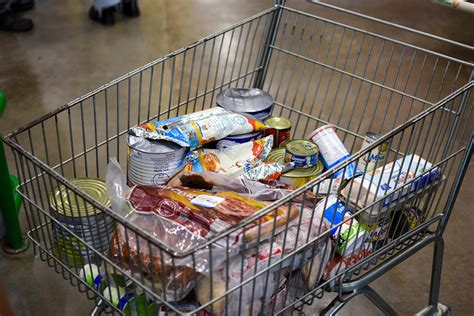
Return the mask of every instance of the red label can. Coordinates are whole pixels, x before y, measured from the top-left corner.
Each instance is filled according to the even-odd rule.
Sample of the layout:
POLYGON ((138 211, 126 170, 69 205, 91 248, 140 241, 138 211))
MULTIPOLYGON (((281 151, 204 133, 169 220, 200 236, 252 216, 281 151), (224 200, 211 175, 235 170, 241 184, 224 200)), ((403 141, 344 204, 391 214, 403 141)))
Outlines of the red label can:
POLYGON ((271 117, 263 122, 267 125, 267 129, 265 131, 265 136, 273 135, 273 139, 274 139, 272 148, 279 148, 280 144, 290 139, 291 133, 291 120, 281 117, 271 117))

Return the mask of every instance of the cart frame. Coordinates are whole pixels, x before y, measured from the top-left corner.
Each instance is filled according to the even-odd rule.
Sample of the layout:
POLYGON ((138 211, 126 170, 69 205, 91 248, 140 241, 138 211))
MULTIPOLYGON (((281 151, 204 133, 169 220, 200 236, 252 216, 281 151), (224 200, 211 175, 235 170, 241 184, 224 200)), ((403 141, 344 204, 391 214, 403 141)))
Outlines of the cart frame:
MULTIPOLYGON (((332 181, 337 172, 346 175, 351 165, 360 166, 362 159, 384 143, 390 142, 389 151, 393 158, 405 160, 411 154, 427 155, 432 163, 427 172, 442 170, 446 179, 435 185, 426 187, 423 197, 417 195, 405 201, 393 197, 414 183, 415 178, 382 199, 390 198, 390 208, 397 209, 407 204, 423 210, 424 221, 411 230, 390 240, 378 242, 374 252, 351 266, 337 269, 337 273, 277 310, 274 304, 272 312, 281 313, 294 309, 299 310, 329 290, 338 292, 338 296, 324 312, 330 314, 337 312, 354 296, 364 294, 386 314, 396 313, 368 284, 407 258, 430 244, 435 244, 430 295, 427 311, 431 313, 438 308, 439 289, 444 245, 442 237, 471 158, 473 148, 472 113, 473 64, 422 48, 285 6, 283 1, 277 1, 274 7, 143 66, 71 102, 7 135, 4 142, 12 148, 21 184, 17 190, 24 200, 30 230, 28 234, 41 258, 97 303, 106 305, 105 311, 124 312, 106 300, 105 295, 80 278, 78 267, 59 257, 55 250, 51 226, 62 226, 66 233, 85 244, 88 253, 101 258, 102 263, 131 282, 138 293, 146 293, 147 297, 176 313, 185 314, 171 303, 177 296, 169 298, 164 285, 160 295, 153 282, 149 284, 144 274, 96 249, 50 214, 48 194, 56 187, 61 186, 71 194, 83 199, 99 213, 103 213, 130 234, 174 258, 192 257, 195 268, 197 250, 212 252, 213 243, 251 225, 254 221, 286 204, 292 207, 295 199, 320 188, 324 180, 332 181), (304 136, 312 127, 330 123, 334 125, 353 155, 295 191, 270 205, 231 228, 190 249, 180 250, 163 242, 96 201, 69 182, 68 178, 83 176, 103 177, 104 163, 100 156, 123 158, 120 146, 131 126, 155 119, 162 119, 210 107, 217 91, 235 84, 269 90, 274 95, 277 110, 293 119, 296 135, 304 136), (361 129, 367 127, 381 130, 382 137, 366 149, 356 150, 363 138, 361 129), (388 70, 382 76, 379 66, 383 57, 388 64, 399 64, 394 73, 388 70), (335 38, 340 41, 334 61, 327 60, 335 38), (307 108, 310 85, 315 90, 311 108, 307 108), (342 115, 352 107, 352 117, 346 123, 342 115), (324 104, 332 101, 336 105, 327 114, 324 104), (373 118, 358 116, 359 106, 373 118), (396 117, 390 117, 389 110, 398 106, 396 117), (402 53, 398 62, 393 55, 398 49, 402 53), (163 82, 170 82, 169 92, 164 91, 163 82), (439 124, 440 128, 431 133, 431 124, 439 124), (93 123, 93 129, 85 125, 89 117, 93 123), (47 139, 46 133, 56 134, 56 139, 47 139), (415 88, 412 92, 407 83, 413 81, 415 88), (312 77, 317 66, 320 77, 312 77), (346 52, 347 57, 339 57, 339 51, 346 52), (403 111, 408 111, 406 120, 401 117, 403 111), (116 124, 109 123, 111 117, 116 117, 116 124), (156 97, 158 101, 156 110, 152 103, 156 97), (349 58, 354 64, 353 70, 348 64, 349 58), (398 78, 406 75, 405 84, 398 78)), ((313 238, 307 237, 305 244, 294 248, 281 258, 269 261, 266 267, 253 273, 234 287, 227 285, 224 293, 193 309, 193 313, 206 309, 213 311, 214 303, 240 291, 239 309, 242 305, 242 292, 247 285, 251 286, 253 302, 257 281, 265 277, 264 297, 269 287, 269 275, 277 268, 279 278, 283 265, 293 265, 298 254, 323 241, 328 243, 330 230, 325 230, 313 238)), ((317 4, 323 6, 472 51, 473 47, 322 3, 317 4)), ((355 222, 355 217, 379 208, 380 199, 367 204, 350 217, 350 228, 355 222)), ((326 245, 323 252, 333 259, 337 254, 326 245)), ((176 265, 172 259, 173 281, 176 287, 176 265)), ((389 226, 397 229, 401 225, 392 219, 389 226)), ((323 276, 324 264, 319 268, 318 276, 323 276)), ((331 227, 342 227, 342 222, 331 227)), ((271 239, 277 235, 274 229, 271 239)))

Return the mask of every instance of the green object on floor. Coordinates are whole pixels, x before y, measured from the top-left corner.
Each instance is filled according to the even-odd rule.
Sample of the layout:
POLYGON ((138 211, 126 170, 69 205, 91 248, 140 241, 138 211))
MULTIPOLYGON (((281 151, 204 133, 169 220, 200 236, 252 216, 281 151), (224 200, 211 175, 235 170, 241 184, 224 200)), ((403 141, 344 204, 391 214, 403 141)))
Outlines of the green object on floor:
POLYGON ((4 111, 6 107, 6 97, 2 91, 0 91, 0 117, 2 116, 4 111))
MULTIPOLYGON (((27 244, 23 238, 19 221, 18 215, 21 204, 21 196, 16 192, 16 188, 19 184, 19 180, 15 177, 9 174, 5 151, 3 141, 3 137, 0 133, 0 212, 3 217, 6 233, 6 237, 7 243, 5 249, 14 252, 18 251, 19 252, 27 248, 27 244)), ((0 90, 0 118, 5 110, 7 101, 5 96, 0 90)))

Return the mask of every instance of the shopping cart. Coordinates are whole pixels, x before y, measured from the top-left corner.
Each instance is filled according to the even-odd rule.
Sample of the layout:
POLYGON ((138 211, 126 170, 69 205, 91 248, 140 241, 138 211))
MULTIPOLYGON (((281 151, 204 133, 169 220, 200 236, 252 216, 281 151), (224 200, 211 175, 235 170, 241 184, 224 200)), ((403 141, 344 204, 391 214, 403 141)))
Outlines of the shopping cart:
MULTIPOLYGON (((431 243, 435 245, 428 313, 437 310, 443 253, 443 235, 473 151, 472 89, 474 84, 472 63, 292 8, 279 1, 274 7, 145 65, 71 102, 9 134, 4 140, 12 149, 21 184, 18 191, 24 198, 30 238, 38 255, 88 298, 94 300, 103 312, 153 314, 157 311, 174 313, 255 314, 300 311, 330 290, 338 292, 338 296, 324 312, 335 313, 352 297, 362 293, 386 313, 395 314, 394 310, 370 288, 369 283, 431 243), (224 232, 217 234, 192 248, 182 251, 147 232, 78 188, 70 179, 85 178, 105 178, 108 161, 114 157, 126 169, 127 153, 126 136, 131 127, 148 121, 164 119, 213 107, 217 93, 227 87, 257 87, 269 92, 275 98, 273 115, 288 117, 293 123, 292 138, 304 138, 318 127, 331 123, 352 156, 318 177, 224 232), (345 187, 345 196, 335 191, 336 200, 347 205, 356 205, 344 220, 329 227, 310 198, 314 192, 327 196, 338 175, 345 178, 355 166, 372 179, 376 179, 376 172, 366 170, 363 158, 377 152, 381 145, 387 145, 387 155, 380 164, 399 185, 390 192, 376 186, 375 200, 351 181, 345 187), (56 199, 68 199, 70 204, 82 200, 95 216, 104 216, 114 224, 96 229, 108 239, 117 238, 116 230, 121 229, 123 238, 117 247, 101 248, 58 218, 52 208, 62 202, 56 199), (286 222, 284 229, 240 246, 236 255, 231 245, 234 235, 256 224, 263 216, 275 214, 281 206, 299 211, 296 221, 286 222), (271 256, 246 270, 245 264, 266 245, 270 254, 279 239, 281 255, 271 256), (388 163, 395 161, 409 166, 415 176, 407 182, 398 168, 389 169, 388 163), (342 226, 354 231, 353 247, 340 247, 342 226), (367 131, 379 133, 383 136, 365 149, 360 149, 367 131), (380 233, 374 237, 359 221, 369 216, 380 233), (60 252, 81 246, 81 264, 60 252), (226 245, 226 255, 219 263, 213 260, 217 242, 226 245), (83 263, 94 262, 101 271, 89 271, 93 282, 84 277, 83 263), (317 232, 302 228, 303 214, 309 214, 317 232), (194 292, 200 304, 179 302, 184 297, 189 298, 194 292), (200 273, 199 267, 204 261, 210 273, 200 273), (298 243, 291 245, 291 232, 295 232, 298 243), (51 195, 59 186, 65 195, 51 195), (132 246, 131 239, 141 241, 132 246)), ((320 3, 319 8, 332 8, 343 18, 351 17, 382 24, 399 33, 413 32, 422 40, 454 46, 472 55, 473 47, 320 3)), ((326 208, 328 199, 318 206, 326 208)))

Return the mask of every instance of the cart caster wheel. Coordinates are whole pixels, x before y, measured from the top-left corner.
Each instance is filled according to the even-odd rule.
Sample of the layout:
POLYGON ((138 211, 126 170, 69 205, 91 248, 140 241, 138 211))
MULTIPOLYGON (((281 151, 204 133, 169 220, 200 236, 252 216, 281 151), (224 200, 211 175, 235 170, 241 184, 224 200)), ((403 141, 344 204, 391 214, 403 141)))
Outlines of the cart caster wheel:
POLYGON ((421 311, 416 314, 416 316, 451 316, 452 312, 450 307, 441 303, 438 303, 437 309, 435 309, 430 306, 427 307, 421 311))
POLYGON ((15 249, 11 248, 6 241, 3 244, 3 251, 7 254, 11 255, 15 255, 20 254, 24 252, 29 248, 30 244, 29 240, 27 238, 23 237, 23 245, 21 248, 15 249))

